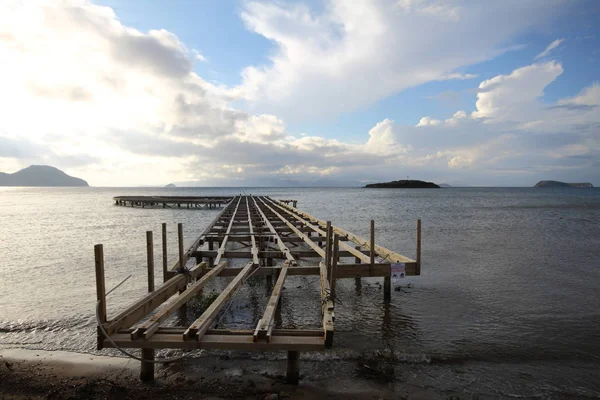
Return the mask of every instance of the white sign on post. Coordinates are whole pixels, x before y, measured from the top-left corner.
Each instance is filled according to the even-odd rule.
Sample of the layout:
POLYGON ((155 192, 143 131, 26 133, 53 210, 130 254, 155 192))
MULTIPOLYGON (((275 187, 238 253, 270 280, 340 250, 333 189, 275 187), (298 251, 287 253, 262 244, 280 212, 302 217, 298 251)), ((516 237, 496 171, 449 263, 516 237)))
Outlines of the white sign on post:
POLYGON ((405 263, 392 263, 391 266, 391 277, 393 281, 396 281, 405 277, 406 275, 405 267, 405 263))

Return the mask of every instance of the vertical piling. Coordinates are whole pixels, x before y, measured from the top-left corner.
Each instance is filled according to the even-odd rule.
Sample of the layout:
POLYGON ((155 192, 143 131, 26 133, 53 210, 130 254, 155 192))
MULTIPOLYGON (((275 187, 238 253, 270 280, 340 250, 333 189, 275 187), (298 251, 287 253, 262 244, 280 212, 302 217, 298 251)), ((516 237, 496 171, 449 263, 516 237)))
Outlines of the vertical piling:
MULTIPOLYGON (((361 278, 362 277, 359 276, 355 277, 355 284, 357 289, 360 290, 361 286, 361 278)), ((356 264, 360 264, 362 262, 360 258, 359 257, 355 257, 355 262, 356 264)), ((356 251, 361 249, 361 246, 355 246, 356 251)))
POLYGON ((183 271, 185 268, 184 255, 183 234, 183 228, 182 223, 178 223, 178 240, 179 262, 179 269, 183 271))
POLYGON ((331 248, 331 243, 332 239, 330 234, 331 226, 331 221, 327 221, 326 224, 326 239, 325 260, 325 264, 327 268, 328 276, 330 272, 330 268, 331 254, 330 255, 331 248))
POLYGON ((371 219, 370 226, 370 272, 372 273, 374 268, 375 258, 375 221, 371 219))
POLYGON ((166 282, 168 279, 167 275, 168 267, 167 243, 167 225, 166 223, 162 223, 162 262, 163 278, 163 282, 166 282))
MULTIPOLYGON (((106 293, 105 282, 104 263, 103 244, 98 244, 94 246, 95 260, 96 284, 97 289, 98 315, 100 323, 104 323, 107 322, 106 293)), ((103 348, 102 344, 103 338, 102 333, 98 327, 97 348, 99 350, 103 348)))
POLYGON ((286 382, 289 384, 299 384, 299 351, 288 351, 287 364, 286 382))
POLYGON ((146 231, 147 247, 147 257, 148 279, 148 291, 150 292, 154 291, 154 264, 153 241, 153 231, 146 231))
MULTIPOLYGON (((153 236, 152 231, 146 231, 147 243, 147 257, 148 279, 148 291, 149 293, 154 291, 154 265, 153 242, 153 236)), ((154 363, 143 361, 141 362, 140 379, 145 382, 154 380, 154 363)), ((151 348, 142 348, 141 355, 142 360, 154 361, 155 357, 155 350, 151 348)))
POLYGON ((416 248, 416 259, 417 269, 416 274, 420 276, 421 268, 421 219, 417 219, 417 236, 416 241, 417 239, 416 248))

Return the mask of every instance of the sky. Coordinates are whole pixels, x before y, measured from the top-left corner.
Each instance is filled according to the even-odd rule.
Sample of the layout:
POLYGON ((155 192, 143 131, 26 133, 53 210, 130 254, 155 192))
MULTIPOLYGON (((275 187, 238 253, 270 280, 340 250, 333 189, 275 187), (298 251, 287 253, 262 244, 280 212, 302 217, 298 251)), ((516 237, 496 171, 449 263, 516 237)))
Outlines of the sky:
POLYGON ((0 1, 0 6, 0 171, 11 173, 32 164, 52 165, 95 186, 153 186, 171 183, 193 186, 353 186, 408 177, 459 186, 532 186, 539 180, 600 183, 600 0, 328 0, 324 1, 186 0, 0 1))

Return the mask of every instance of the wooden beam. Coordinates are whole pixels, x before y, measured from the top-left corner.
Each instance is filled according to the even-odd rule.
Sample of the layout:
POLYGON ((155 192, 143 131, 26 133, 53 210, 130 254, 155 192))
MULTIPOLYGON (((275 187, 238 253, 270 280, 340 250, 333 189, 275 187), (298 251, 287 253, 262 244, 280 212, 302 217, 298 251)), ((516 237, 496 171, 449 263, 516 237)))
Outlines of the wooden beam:
POLYGON ((232 215, 227 229, 226 234, 221 243, 220 247, 219 247, 217 256, 215 260, 215 264, 218 264, 223 256, 227 242, 229 238, 229 234, 233 225, 241 200, 241 197, 239 197, 234 211, 232 215))
POLYGON ((253 263, 248 263, 220 294, 198 319, 192 323, 188 329, 184 332, 183 336, 184 340, 188 340, 192 339, 199 340, 208 329, 218 313, 224 306, 226 301, 232 297, 235 292, 244 281, 253 268, 253 263))
POLYGON ((288 266, 281 268, 280 273, 268 302, 263 316, 259 321, 257 325, 253 336, 255 341, 262 339, 270 340, 271 336, 268 332, 271 328, 273 322, 275 311, 276 311, 283 288, 284 283, 288 272, 288 266))
POLYGON ((146 315, 172 296, 180 290, 185 288, 189 279, 196 279, 198 275, 202 273, 202 269, 207 263, 201 263, 188 272, 190 274, 178 274, 171 278, 165 283, 133 304, 117 316, 111 321, 106 324, 105 329, 109 335, 120 329, 127 328, 141 319, 146 315))
POLYGON ((284 244, 276 230, 271 222, 267 217, 257 202, 255 197, 253 195, 252 199, 263 221, 267 226, 274 237, 277 245, 285 257, 288 264, 292 265, 296 265, 296 261, 294 257, 291 253, 289 248, 284 244))
POLYGON ((149 319, 135 328, 131 334, 132 340, 142 337, 147 340, 157 331, 160 325, 164 321, 186 303, 202 289, 210 279, 218 275, 228 264, 226 261, 220 263, 205 274, 200 279, 195 282, 184 291, 174 298, 149 319))
MULTIPOLYGON (((254 342, 252 334, 244 335, 203 335, 199 340, 187 341, 183 340, 181 335, 173 334, 156 334, 147 341, 142 341, 136 340, 132 341, 129 334, 115 334, 110 337, 118 347, 125 348, 154 348, 163 349, 167 348, 186 349, 211 349, 242 350, 253 351, 257 350, 270 351, 288 351, 292 350, 301 351, 319 351, 324 349, 324 341, 323 336, 273 336, 270 342, 263 341, 259 342, 254 342)), ((104 347, 113 347, 111 343, 105 340, 104 347)))
POLYGON ((258 199, 269 209, 282 221, 290 228, 296 233, 296 235, 302 238, 306 244, 319 254, 321 257, 325 258, 326 255, 324 250, 323 250, 314 242, 298 229, 291 223, 280 214, 267 204, 262 197, 258 199))
POLYGON ((253 223, 250 211, 250 207, 249 205, 248 198, 246 195, 245 199, 248 221, 248 225, 251 237, 251 249, 252 259, 255 266, 259 266, 258 249, 256 242, 256 239, 254 234, 254 230, 253 223))
MULTIPOLYGON (((376 244, 375 249, 378 256, 386 260, 386 262, 392 262, 413 263, 416 261, 392 251, 382 246, 376 244)), ((369 244, 367 240, 359 236, 349 232, 337 226, 333 226, 334 232, 342 237, 344 237, 356 244, 363 247, 367 247, 368 251, 369 244)), ((271 199, 292 212, 307 218, 308 220, 316 222, 319 226, 326 227, 326 221, 321 220, 305 212, 290 207, 271 199)))

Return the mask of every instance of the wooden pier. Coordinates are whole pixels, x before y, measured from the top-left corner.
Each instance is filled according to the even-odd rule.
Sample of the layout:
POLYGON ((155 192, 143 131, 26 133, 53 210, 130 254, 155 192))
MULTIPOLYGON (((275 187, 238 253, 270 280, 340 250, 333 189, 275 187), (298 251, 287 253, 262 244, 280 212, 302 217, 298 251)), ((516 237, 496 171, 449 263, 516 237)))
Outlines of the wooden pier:
POLYGON ((233 197, 231 196, 212 196, 208 197, 188 196, 117 196, 113 198, 115 205, 130 207, 153 208, 151 207, 168 208, 219 208, 223 207, 231 201, 233 197))
POLYGON ((287 382, 298 383, 299 351, 321 351, 333 345, 335 313, 334 308, 336 280, 346 278, 379 277, 384 281, 384 302, 391 299, 391 266, 405 270, 406 275, 420 275, 420 219, 417 223, 417 256, 414 260, 375 244, 375 223, 371 221, 370 237, 365 239, 288 205, 297 204, 295 200, 281 201, 262 196, 236 196, 230 199, 214 220, 186 251, 183 246, 183 226, 178 224, 178 258, 169 265, 166 246, 166 223, 162 227, 162 266, 163 284, 154 288, 154 275, 153 234, 147 231, 148 275, 148 294, 111 319, 107 317, 103 249, 101 244, 95 246, 98 316, 98 347, 142 348, 142 380, 151 380, 154 376, 154 349, 170 348, 183 349, 215 349, 288 351, 287 382), (276 329, 274 322, 276 310, 279 306, 284 284, 298 275, 314 275, 320 277, 320 296, 314 300, 321 304, 322 327, 318 329, 276 329), (253 329, 245 330, 213 329, 216 318, 236 292, 250 276, 265 276, 272 283, 272 291, 265 303, 264 313, 253 329), (167 320, 202 290, 208 282, 217 278, 230 279, 229 284, 197 319, 188 326, 168 326, 167 320), (239 265, 239 259, 246 260, 242 267, 231 267, 228 262, 235 259, 239 265))

